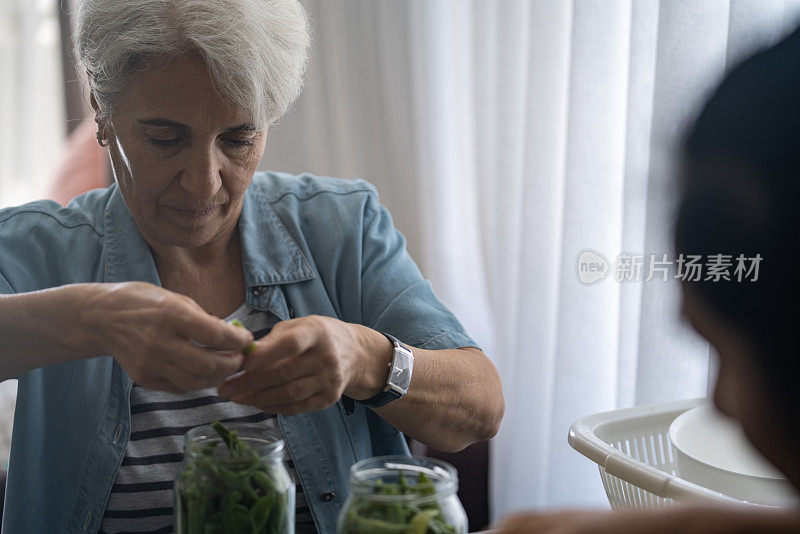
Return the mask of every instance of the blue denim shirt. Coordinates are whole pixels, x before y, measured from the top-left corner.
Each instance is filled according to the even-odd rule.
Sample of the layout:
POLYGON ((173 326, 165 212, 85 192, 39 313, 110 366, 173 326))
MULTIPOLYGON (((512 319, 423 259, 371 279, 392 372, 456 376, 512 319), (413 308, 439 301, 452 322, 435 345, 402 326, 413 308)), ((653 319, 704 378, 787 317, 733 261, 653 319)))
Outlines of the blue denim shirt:
MULTIPOLYGON (((366 182, 276 173, 257 173, 246 193, 239 222, 247 300, 251 307, 271 312, 282 319, 313 314, 326 315, 391 333, 412 346, 435 349, 475 346, 455 317, 440 303, 406 251, 404 238, 393 226, 389 213, 380 205, 374 187, 366 182)), ((124 457, 130 429, 130 378, 111 356, 103 356, 33 370, 20 376, 2 528, 4 534, 97 532, 117 470, 124 457)), ((21 293, 73 283, 139 281, 160 284, 149 247, 137 229, 117 186, 81 195, 65 208, 46 200, 0 211, 0 293, 21 293)), ((347 495, 347 471, 354 462, 371 456, 409 452, 400 433, 369 409, 357 404, 352 414, 341 401, 324 410, 278 418, 319 532, 334 533, 337 516, 347 495)))

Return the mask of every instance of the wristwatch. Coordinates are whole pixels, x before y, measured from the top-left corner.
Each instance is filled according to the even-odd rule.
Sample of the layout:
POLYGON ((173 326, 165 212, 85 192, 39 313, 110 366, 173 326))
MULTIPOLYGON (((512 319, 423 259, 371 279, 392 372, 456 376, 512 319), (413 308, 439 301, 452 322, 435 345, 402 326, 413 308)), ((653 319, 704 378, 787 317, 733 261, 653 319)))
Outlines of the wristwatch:
POLYGON ((380 407, 385 405, 392 401, 400 398, 405 395, 409 388, 412 374, 414 358, 410 349, 396 338, 388 333, 382 333, 394 344, 393 359, 389 375, 386 386, 382 391, 372 397, 357 402, 372 408, 380 407))

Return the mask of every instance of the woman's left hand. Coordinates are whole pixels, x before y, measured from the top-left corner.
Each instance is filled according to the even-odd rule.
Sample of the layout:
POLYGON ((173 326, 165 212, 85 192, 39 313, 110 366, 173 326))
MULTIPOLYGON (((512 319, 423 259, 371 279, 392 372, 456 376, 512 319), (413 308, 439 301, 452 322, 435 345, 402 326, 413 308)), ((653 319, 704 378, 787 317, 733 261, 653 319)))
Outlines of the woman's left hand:
POLYGON ((324 409, 338 401, 343 394, 359 399, 366 399, 378 392, 384 384, 389 372, 387 364, 392 360, 392 344, 381 334, 364 326, 346 323, 333 318, 312 315, 281 322, 275 325, 270 333, 255 343, 255 348, 247 357, 240 372, 226 379, 218 391, 219 395, 238 403, 254 406, 265 412, 287 415, 324 409))

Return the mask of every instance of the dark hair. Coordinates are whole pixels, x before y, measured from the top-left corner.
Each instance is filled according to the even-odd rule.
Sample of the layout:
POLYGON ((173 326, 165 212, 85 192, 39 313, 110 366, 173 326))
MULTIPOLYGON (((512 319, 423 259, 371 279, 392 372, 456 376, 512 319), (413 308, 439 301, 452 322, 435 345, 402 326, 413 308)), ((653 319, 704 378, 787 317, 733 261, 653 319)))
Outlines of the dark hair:
POLYGON ((743 61, 722 82, 705 105, 686 137, 684 149, 681 196, 675 230, 676 253, 704 255, 726 254, 749 257, 761 256, 758 281, 687 281, 685 287, 709 306, 714 313, 743 333, 757 350, 760 368, 776 390, 776 401, 796 404, 800 373, 798 336, 800 328, 800 117, 800 31, 799 27, 785 39, 743 61))

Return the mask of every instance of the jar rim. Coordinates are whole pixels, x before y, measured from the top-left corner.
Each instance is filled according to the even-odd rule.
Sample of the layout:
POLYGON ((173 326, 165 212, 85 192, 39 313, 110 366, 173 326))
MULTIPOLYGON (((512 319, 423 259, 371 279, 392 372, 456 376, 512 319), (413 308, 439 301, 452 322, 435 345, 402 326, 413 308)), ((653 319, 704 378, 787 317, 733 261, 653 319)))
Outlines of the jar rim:
MULTIPOLYGON (((253 423, 222 423, 226 429, 237 432, 237 438, 253 446, 259 458, 271 460, 282 458, 285 446, 284 440, 280 429, 253 423)), ((185 454, 192 459, 204 456, 199 447, 193 447, 189 445, 200 445, 213 442, 220 442, 224 443, 221 437, 211 425, 207 424, 195 427, 185 433, 184 446, 185 454)), ((221 460, 236 460, 229 458, 221 458, 221 460)))
POLYGON ((404 502, 425 503, 437 501, 455 494, 458 489, 458 475, 456 469, 449 463, 433 458, 418 456, 392 455, 367 458, 356 463, 350 468, 350 491, 359 497, 372 501, 389 503, 404 502), (434 493, 424 495, 419 493, 410 493, 402 495, 382 494, 374 493, 375 481, 382 475, 392 474, 397 473, 403 474, 412 473, 416 474, 423 473, 429 477, 434 487, 434 493))

